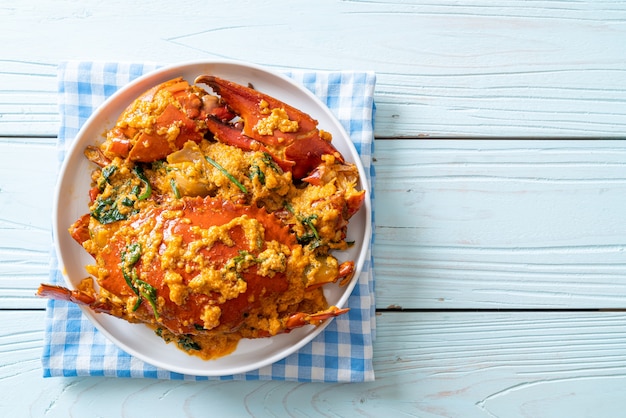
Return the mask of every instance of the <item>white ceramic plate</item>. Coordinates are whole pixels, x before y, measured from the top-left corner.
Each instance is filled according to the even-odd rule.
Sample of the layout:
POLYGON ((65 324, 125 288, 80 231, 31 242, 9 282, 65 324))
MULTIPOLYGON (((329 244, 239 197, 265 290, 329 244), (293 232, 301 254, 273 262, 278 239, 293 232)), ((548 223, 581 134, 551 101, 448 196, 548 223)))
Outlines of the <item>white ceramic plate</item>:
MULTIPOLYGON (((66 156, 55 195, 53 229, 60 266, 69 287, 74 288, 87 274, 84 267, 94 260, 70 236, 67 230, 79 217, 88 212, 88 191, 90 187, 90 174, 94 167, 82 154, 86 146, 102 142, 104 132, 112 127, 123 110, 142 93, 153 86, 181 75, 191 83, 198 76, 204 74, 215 75, 245 85, 251 82, 256 89, 275 97, 311 115, 319 121, 319 127, 333 134, 333 143, 348 161, 356 164, 359 170, 361 187, 367 188, 367 181, 357 152, 344 129, 325 105, 306 89, 284 76, 254 65, 223 61, 185 63, 163 68, 140 78, 121 89, 96 110, 80 131, 66 156)), ((105 314, 95 314, 87 308, 82 307, 83 312, 95 326, 115 344, 128 353, 150 364, 170 371, 197 376, 219 376, 236 374, 254 370, 282 359, 306 344, 322 331, 329 321, 319 327, 307 326, 289 333, 269 338, 241 341, 234 353, 216 360, 205 361, 185 353, 172 344, 167 344, 145 325, 134 325, 105 314)), ((368 195, 362 208, 351 220, 348 230, 348 240, 356 242, 350 250, 333 254, 341 261, 354 260, 356 265, 355 279, 347 286, 327 285, 325 291, 329 303, 343 308, 354 287, 365 260, 371 232, 371 209, 368 189, 368 195)))

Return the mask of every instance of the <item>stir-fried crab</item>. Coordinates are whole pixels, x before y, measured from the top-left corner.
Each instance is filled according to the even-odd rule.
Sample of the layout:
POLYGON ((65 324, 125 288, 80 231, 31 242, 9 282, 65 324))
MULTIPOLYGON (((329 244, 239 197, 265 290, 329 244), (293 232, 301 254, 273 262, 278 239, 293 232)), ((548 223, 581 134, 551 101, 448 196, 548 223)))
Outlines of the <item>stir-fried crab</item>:
POLYGON ((317 122, 308 115, 261 92, 212 76, 199 76, 195 82, 211 86, 213 94, 180 78, 165 82, 144 93, 126 109, 101 145, 87 147, 84 155, 98 167, 93 171, 89 212, 70 226, 69 233, 95 260, 86 269, 91 276, 83 280, 77 289, 41 284, 39 296, 68 300, 129 321, 149 324, 165 341, 173 341, 190 353, 210 360, 233 351, 241 338, 267 337, 343 314, 348 310, 327 305, 321 286, 331 282, 347 283, 354 274, 354 262, 339 263, 330 250, 347 249, 346 232, 349 219, 361 207, 365 192, 357 189, 358 173, 331 144, 331 135, 317 129, 317 122))

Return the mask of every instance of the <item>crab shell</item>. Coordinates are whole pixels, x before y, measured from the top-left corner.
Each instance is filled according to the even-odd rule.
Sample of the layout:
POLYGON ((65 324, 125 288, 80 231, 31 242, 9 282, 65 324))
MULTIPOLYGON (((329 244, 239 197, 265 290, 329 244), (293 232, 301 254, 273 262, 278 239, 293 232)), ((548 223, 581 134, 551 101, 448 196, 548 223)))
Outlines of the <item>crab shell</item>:
POLYGON ((103 153, 110 159, 117 156, 138 162, 148 163, 162 159, 172 152, 181 149, 187 141, 199 142, 207 135, 227 144, 247 150, 261 150, 270 154, 283 170, 292 172, 293 179, 301 180, 321 164, 323 155, 330 154, 343 163, 343 157, 331 143, 331 134, 320 132, 317 127, 318 122, 309 115, 273 97, 242 85, 210 75, 196 77, 195 86, 180 78, 176 78, 157 85, 144 93, 123 112, 113 129, 108 132, 103 153), (204 84, 211 87, 218 97, 201 88, 197 84, 204 84), (136 116, 143 113, 152 115, 137 122, 136 116))
MULTIPOLYGON (((252 315, 269 316, 275 321, 266 327, 247 326, 247 337, 262 337, 271 335, 314 322, 302 317, 316 312, 298 313, 299 304, 306 299, 307 293, 317 291, 319 286, 352 275, 353 264, 349 263, 338 266, 331 264, 319 266, 319 274, 315 281, 308 283, 302 279, 304 265, 298 266, 299 261, 291 254, 303 254, 295 236, 278 218, 259 207, 238 205, 220 198, 183 198, 168 205, 160 205, 141 212, 124 221, 120 221, 111 234, 100 238, 107 243, 101 247, 86 245, 97 262, 92 269, 101 289, 90 305, 97 310, 123 318, 131 322, 144 322, 164 327, 176 334, 233 333, 252 315), (245 285, 245 290, 225 300, 221 293, 204 290, 197 292, 188 291, 191 282, 199 278, 203 269, 219 270, 234 259, 241 256, 241 248, 253 259, 261 258, 270 243, 281 243, 286 254, 285 267, 292 262, 288 270, 259 274, 259 264, 253 262, 236 272, 238 279, 231 286, 245 285), (122 260, 130 242, 139 242, 141 234, 162 238, 152 258, 145 249, 134 267, 137 275, 155 289, 158 296, 156 312, 148 300, 144 299, 136 310, 137 296, 125 280, 122 260), (168 253, 183 252, 192 248, 196 256, 182 264, 169 265, 163 262, 168 253), (261 242, 251 234, 240 220, 258 222, 261 242), (207 311, 214 311, 218 316, 211 325, 207 325, 207 311), (215 239, 206 236, 212 227, 222 228, 221 232, 213 232, 215 239), (141 231, 134 237, 130 231, 141 231), (267 306, 273 307, 268 315, 267 306)), ((72 226, 71 233, 76 240, 84 244, 90 219, 83 217, 72 226)), ((336 310, 335 316, 348 310, 336 310)))
POLYGON ((118 119, 114 128, 108 132, 103 153, 109 158, 116 156, 127 158, 132 161, 148 163, 162 159, 172 152, 178 150, 188 141, 201 142, 207 130, 205 121, 209 115, 228 119, 235 116, 218 103, 218 99, 199 88, 191 85, 181 77, 179 77, 160 84, 146 91, 127 108, 118 119), (138 120, 137 115, 146 115, 138 120))

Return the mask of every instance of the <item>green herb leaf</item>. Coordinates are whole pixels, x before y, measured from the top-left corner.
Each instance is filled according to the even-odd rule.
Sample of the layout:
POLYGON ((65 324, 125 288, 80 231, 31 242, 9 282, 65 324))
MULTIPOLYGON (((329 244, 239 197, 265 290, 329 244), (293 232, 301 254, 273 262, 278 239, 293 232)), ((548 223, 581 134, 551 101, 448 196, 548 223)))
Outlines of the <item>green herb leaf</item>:
POLYGON ((173 192, 176 199, 180 199, 181 197, 181 195, 176 182, 174 178, 170 179, 170 186, 173 192))
MULTIPOLYGON (((127 284, 137 296, 141 296, 139 290, 136 286, 135 281, 139 279, 136 270, 134 267, 141 255, 141 247, 139 243, 132 243, 127 246, 121 254, 121 260, 120 267, 123 276, 127 284)), ((141 298, 139 298, 133 309, 133 311, 137 310, 141 302, 141 298)))
POLYGON ((180 337, 179 336, 178 345, 178 346, 186 351, 195 350, 197 350, 196 351, 201 349, 200 345, 196 342, 189 336, 188 335, 184 335, 180 337))
POLYGON ((318 215, 314 214, 307 217, 301 218, 299 219, 301 223, 302 223, 308 227, 312 232, 315 238, 318 239, 320 238, 318 233, 313 223, 318 217, 318 215))
POLYGON ((127 245, 121 256, 120 268, 127 284, 138 297, 137 301, 132 310, 135 311, 139 308, 143 299, 146 299, 151 306, 156 319, 160 318, 157 309, 156 301, 157 295, 156 288, 144 281, 139 279, 135 265, 141 257, 142 250, 140 243, 132 243, 127 245))
POLYGON ((311 231, 306 233, 301 236, 296 235, 297 241, 302 245, 308 245, 310 250, 314 250, 322 245, 322 241, 316 228, 314 222, 318 217, 317 213, 306 217, 297 216, 298 221, 307 227, 311 231))
POLYGON ((284 202, 284 207, 293 215, 295 215, 295 212, 293 208, 289 202, 284 202))
POLYGON ((152 189, 150 184, 141 167, 139 166, 135 166, 133 170, 133 172, 145 186, 145 191, 141 194, 137 195, 137 199, 140 200, 144 200, 150 197, 152 192, 152 189))
POLYGON ((254 263, 258 263, 262 260, 259 259, 249 252, 245 250, 239 250, 238 255, 233 258, 233 262, 234 262, 237 269, 239 269, 241 265, 242 264, 247 261, 254 263))
POLYGON ((134 200, 127 196, 126 196, 121 200, 121 204, 127 207, 133 207, 134 205, 134 200))
POLYGON ((249 176, 250 180, 252 180, 256 177, 258 177, 259 181, 262 185, 265 185, 265 175, 258 165, 253 165, 252 164, 251 169, 249 176))
POLYGON ((141 256, 141 244, 137 243, 132 243, 127 246, 123 254, 124 259, 123 261, 130 267, 134 266, 139 260, 141 256))
POLYGON ((218 163, 214 160, 207 156, 205 156, 205 157, 207 161, 221 172, 232 182, 244 193, 248 193, 246 188, 233 176, 218 163))
POLYGON ((263 156, 261 159, 265 164, 273 170, 278 173, 282 173, 282 170, 275 162, 271 155, 264 151, 263 156))
POLYGON ((121 213, 120 212, 117 206, 117 201, 111 198, 107 198, 103 199, 99 197, 97 198, 95 207, 91 210, 90 214, 97 220, 101 223, 106 224, 112 223, 121 220, 126 219, 127 216, 121 213))
POLYGON ((135 282, 137 286, 139 293, 148 301, 152 308, 155 319, 159 319, 159 314, 157 309, 156 300, 157 295, 156 290, 153 286, 143 280, 137 279, 135 282))
POLYGON ((101 178, 98 184, 98 187, 101 192, 105 189, 107 183, 111 184, 110 183, 109 180, 110 178, 117 169, 117 165, 110 165, 104 168, 103 167, 101 174, 101 178))

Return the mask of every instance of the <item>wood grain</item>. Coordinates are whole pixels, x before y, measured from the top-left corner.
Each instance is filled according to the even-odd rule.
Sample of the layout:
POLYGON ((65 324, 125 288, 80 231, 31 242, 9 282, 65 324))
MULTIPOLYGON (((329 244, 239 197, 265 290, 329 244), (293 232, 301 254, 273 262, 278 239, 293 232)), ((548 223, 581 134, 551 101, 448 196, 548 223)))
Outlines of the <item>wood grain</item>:
POLYGON ((48 281, 52 240, 51 228, 53 195, 58 165, 54 143, 56 139, 44 138, 0 138, 0 153, 3 157, 3 162, 0 166, 0 266, 0 309, 16 309, 43 308, 43 301, 35 298, 34 293, 39 283, 48 281))
POLYGON ((385 313, 378 316, 379 334, 374 347, 376 382, 362 384, 307 384, 288 382, 194 382, 139 379, 75 378, 41 379, 39 356, 42 334, 43 312, 0 312, 0 350, 3 360, 0 369, 0 390, 12 396, 0 398, 1 416, 74 417, 142 416, 148 412, 162 416, 200 417, 208 414, 238 416, 381 416, 393 412, 395 416, 446 417, 568 417, 609 416, 626 406, 626 334, 624 313, 385 313))
POLYGON ((509 1, 502 3, 476 1, 466 5, 451 0, 439 2, 359 1, 327 0, 300 4, 296 9, 286 0, 274 1, 271 8, 259 2, 245 2, 235 14, 231 3, 224 2, 207 7, 201 3, 184 8, 172 7, 171 2, 160 0, 151 2, 149 14, 142 3, 117 0, 104 3, 93 0, 60 3, 52 0, 30 0, 2 9, 5 46, 0 64, 0 135, 22 135, 24 122, 35 135, 55 135, 57 127, 55 66, 59 61, 68 59, 133 60, 167 63, 201 59, 231 59, 249 61, 275 68, 352 69, 377 71, 377 101, 376 134, 378 138, 538 137, 623 138, 626 125, 626 47, 626 3, 610 1, 509 1), (119 30, 109 28, 113 20, 119 30), (36 26, 36 31, 22 29, 36 26))
POLYGON ((621 141, 381 141, 376 143, 376 178, 375 193, 376 241, 374 249, 378 307, 429 308, 610 308, 626 307, 626 284, 622 279, 626 274, 625 247, 626 225, 623 221, 626 189, 626 144, 621 141))
POLYGON ((186 2, 184 7, 170 2, 21 0, 0 6, 3 51, 0 61, 0 300, 0 416, 39 417, 187 416, 391 416, 444 417, 620 417, 626 408, 626 272, 625 249, 626 135, 626 2, 607 1, 478 1, 329 0, 294 3, 287 1, 186 2), (376 71, 376 242, 374 247, 378 317, 375 355, 376 382, 364 384, 306 384, 283 382, 198 382, 93 378, 42 378, 39 358, 43 342, 44 302, 33 296, 37 284, 48 279, 52 198, 57 170, 55 139, 59 126, 56 71, 58 63, 68 59, 173 62, 206 59, 246 60, 277 69, 352 69, 376 71))

